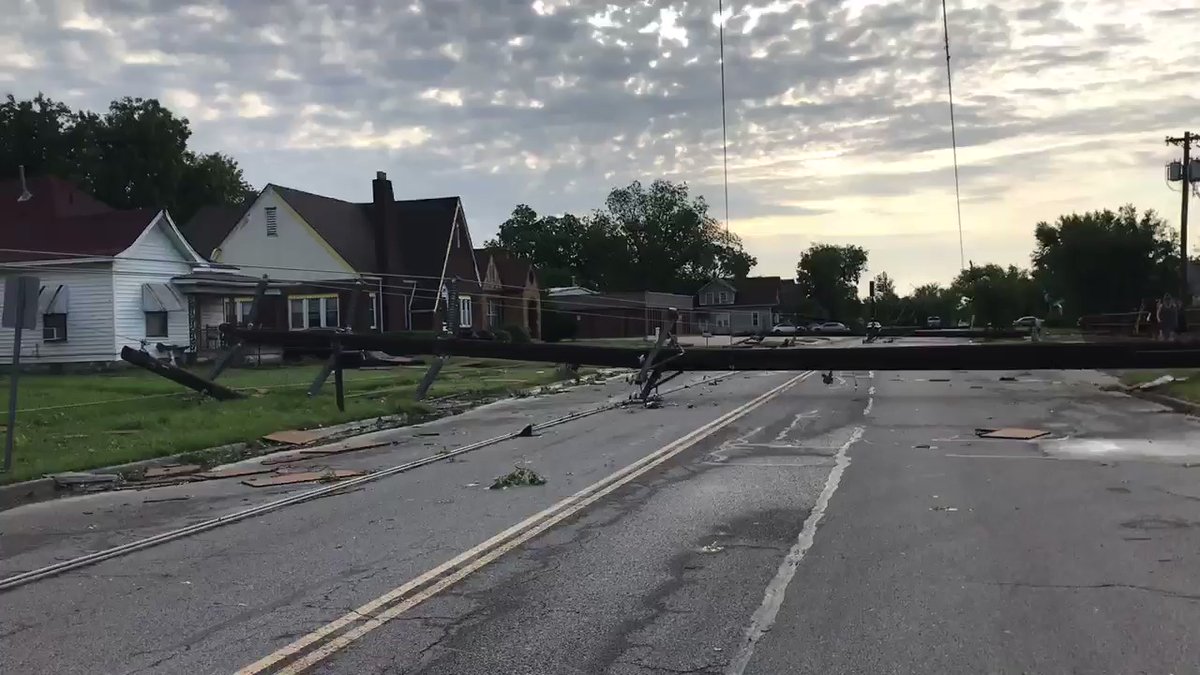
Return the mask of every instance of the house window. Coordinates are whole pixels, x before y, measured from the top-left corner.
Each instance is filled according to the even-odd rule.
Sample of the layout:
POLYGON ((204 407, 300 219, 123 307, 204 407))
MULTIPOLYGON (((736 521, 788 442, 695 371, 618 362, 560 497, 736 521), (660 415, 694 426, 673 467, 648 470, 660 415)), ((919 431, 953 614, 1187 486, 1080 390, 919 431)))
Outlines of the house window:
POLYGON ((714 295, 712 291, 710 291, 705 294, 705 299, 704 304, 709 305, 714 304, 714 295))
POLYGON ((378 298, 376 293, 368 293, 368 313, 369 327, 372 329, 378 329, 378 298))
POLYGON ((725 291, 719 291, 719 304, 728 304, 728 293, 725 291))
POLYGON ((470 328, 472 325, 472 300, 470 296, 459 296, 459 326, 465 328, 470 328))
POLYGON ((486 300, 487 324, 488 328, 496 328, 499 322, 499 309, 497 301, 491 299, 486 300))
POLYGON ((253 304, 253 298, 247 297, 227 300, 225 306, 226 322, 229 323, 244 326, 249 324, 250 310, 253 304))
POLYGON ((52 313, 43 315, 43 341, 48 342, 57 342, 66 341, 68 336, 67 327, 67 313, 52 313))
POLYGON ((759 312, 751 312, 751 323, 752 327, 760 327, 760 316, 759 312))
POLYGON ((165 311, 149 311, 144 312, 145 318, 145 336, 148 338, 163 338, 168 337, 169 333, 168 322, 168 313, 165 311))
POLYGON ((266 236, 270 237, 278 237, 277 226, 277 207, 265 207, 266 236))
POLYGON ((339 314, 338 297, 334 295, 291 297, 289 301, 289 327, 294 330, 310 328, 335 328, 339 326, 339 314))

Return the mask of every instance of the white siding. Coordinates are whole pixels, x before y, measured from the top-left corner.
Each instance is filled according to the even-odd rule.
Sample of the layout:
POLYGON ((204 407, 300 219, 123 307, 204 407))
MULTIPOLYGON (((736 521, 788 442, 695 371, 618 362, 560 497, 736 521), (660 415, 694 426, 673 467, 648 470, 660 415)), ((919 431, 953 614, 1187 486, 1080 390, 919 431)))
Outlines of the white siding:
POLYGON ((272 189, 268 188, 259 197, 243 218, 220 245, 217 261, 243 267, 243 273, 251 275, 268 274, 276 278, 310 281, 357 277, 354 271, 348 268, 298 216, 292 208, 272 189), (266 208, 276 208, 277 236, 267 236, 266 208), (295 271, 297 270, 323 270, 318 272, 295 271), (269 268, 293 268, 286 270, 269 268))
POLYGON ((145 315, 142 302, 142 286, 147 283, 168 283, 172 277, 189 273, 193 268, 167 233, 165 222, 161 219, 131 247, 119 255, 114 263, 112 286, 112 306, 117 352, 125 345, 140 350, 142 339, 148 340, 147 351, 155 355, 154 345, 158 343, 189 347, 190 341, 186 297, 181 310, 168 312, 168 337, 146 337, 145 315))
MULTIPOLYGON (((22 364, 114 361, 118 357, 119 348, 115 347, 112 315, 113 307, 113 277, 110 263, 95 265, 56 266, 22 273, 38 277, 42 286, 52 289, 61 284, 68 286, 67 340, 60 342, 43 342, 42 337, 42 316, 38 316, 36 329, 22 331, 22 364)), ((0 363, 11 363, 14 329, 0 328, 0 363)), ((0 278, 0 306, 3 302, 3 280, 0 278)))

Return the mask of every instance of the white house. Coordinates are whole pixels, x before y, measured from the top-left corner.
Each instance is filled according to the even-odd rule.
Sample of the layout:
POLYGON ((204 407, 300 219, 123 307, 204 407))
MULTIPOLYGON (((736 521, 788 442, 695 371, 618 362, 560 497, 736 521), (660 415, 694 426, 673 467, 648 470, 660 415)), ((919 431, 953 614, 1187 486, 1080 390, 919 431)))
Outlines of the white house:
MULTIPOLYGON (((49 177, 31 180, 26 187, 15 181, 0 184, 0 284, 17 275, 35 276, 41 281, 36 327, 22 333, 21 358, 25 364, 108 362, 119 360, 122 347, 128 346, 166 357, 173 349, 187 349, 192 341, 187 300, 170 280, 208 265, 190 246, 164 209, 115 210, 91 198, 70 183, 49 177)), ((11 363, 14 329, 0 327, 0 363, 11 363)))

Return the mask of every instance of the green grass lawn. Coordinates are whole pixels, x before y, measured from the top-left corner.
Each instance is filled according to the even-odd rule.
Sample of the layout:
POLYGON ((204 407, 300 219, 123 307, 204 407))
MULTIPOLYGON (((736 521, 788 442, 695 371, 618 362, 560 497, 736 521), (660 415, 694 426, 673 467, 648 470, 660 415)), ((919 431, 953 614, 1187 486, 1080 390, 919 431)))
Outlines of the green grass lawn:
POLYGON ((1177 381, 1155 388, 1153 391, 1185 400, 1200 403, 1200 370, 1192 369, 1178 369, 1176 370, 1148 370, 1128 371, 1121 374, 1120 379, 1122 383, 1128 386, 1140 385, 1158 378, 1168 373, 1178 378, 1188 378, 1181 382, 1177 381))
MULTIPOLYGON (((426 414, 430 408, 414 400, 415 387, 425 373, 425 366, 409 366, 378 370, 345 370, 346 410, 340 413, 335 406, 332 375, 319 396, 310 399, 305 394, 320 365, 229 369, 218 381, 248 394, 247 399, 222 402, 204 398, 178 385, 137 368, 108 373, 73 375, 22 375, 19 382, 17 430, 13 472, 0 475, 0 483, 24 480, 54 472, 89 469, 251 440, 277 430, 311 428, 397 413, 426 414)), ((429 392, 428 398, 453 397, 476 398, 499 395, 559 379, 553 364, 463 358, 450 360, 429 392)), ((0 410, 7 411, 8 377, 0 377, 0 410)))

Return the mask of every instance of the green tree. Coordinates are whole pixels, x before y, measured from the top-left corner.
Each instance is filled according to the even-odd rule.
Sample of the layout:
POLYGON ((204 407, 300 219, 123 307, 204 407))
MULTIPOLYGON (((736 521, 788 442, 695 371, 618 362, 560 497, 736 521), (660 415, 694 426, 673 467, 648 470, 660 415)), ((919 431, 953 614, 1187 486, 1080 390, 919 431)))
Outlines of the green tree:
POLYGON ((851 320, 858 317, 859 307, 857 287, 868 258, 867 250, 855 245, 842 246, 827 244, 813 244, 802 255, 797 265, 797 284, 802 294, 814 300, 824 311, 829 318, 836 320, 851 320))
POLYGON ((208 204, 238 205, 254 194, 234 159, 218 153, 198 154, 187 149, 191 132, 188 120, 177 116, 154 99, 124 98, 113 101, 104 115, 89 111, 74 111, 40 93, 31 100, 18 100, 10 94, 0 106, 0 179, 16 176, 18 166, 24 165, 29 176, 52 174, 71 180, 98 199, 116 208, 150 207, 167 208, 178 222, 188 219, 201 206, 208 204))
POLYGON ((886 272, 881 272, 874 277, 875 294, 873 299, 876 320, 886 324, 893 324, 900 318, 902 307, 902 302, 896 291, 894 282, 886 272))
POLYGON ((1045 316, 1045 303, 1041 301, 1041 293, 1028 272, 1011 265, 1006 268, 993 264, 978 266, 972 264, 958 274, 949 289, 953 298, 966 298, 961 314, 964 318, 973 317, 976 325, 1008 326, 1014 319, 1027 315, 1045 316))
POLYGON ((895 322, 899 325, 909 325, 924 326, 927 318, 931 316, 940 317, 945 324, 951 324, 960 313, 958 309, 959 299, 953 291, 936 283, 929 283, 917 287, 902 301, 901 319, 895 322))
POLYGON ((610 191, 604 208, 580 218, 572 214, 541 216, 526 204, 518 205, 508 220, 501 224, 497 238, 487 244, 505 249, 534 261, 545 286, 579 284, 603 290, 658 290, 690 292, 714 277, 744 277, 757 261, 745 252, 737 235, 726 232, 709 214, 703 198, 690 198, 686 184, 657 180, 647 189, 638 182, 610 191))
POLYGON ((1130 204, 1115 211, 1107 210, 1061 216, 1052 224, 1040 221, 1035 228, 1036 247, 1032 256, 1035 281, 1045 296, 1062 300, 1064 314, 1073 318, 1087 314, 1136 310, 1142 300, 1177 292, 1178 278, 1177 238, 1160 216, 1152 210, 1140 212, 1130 204))

